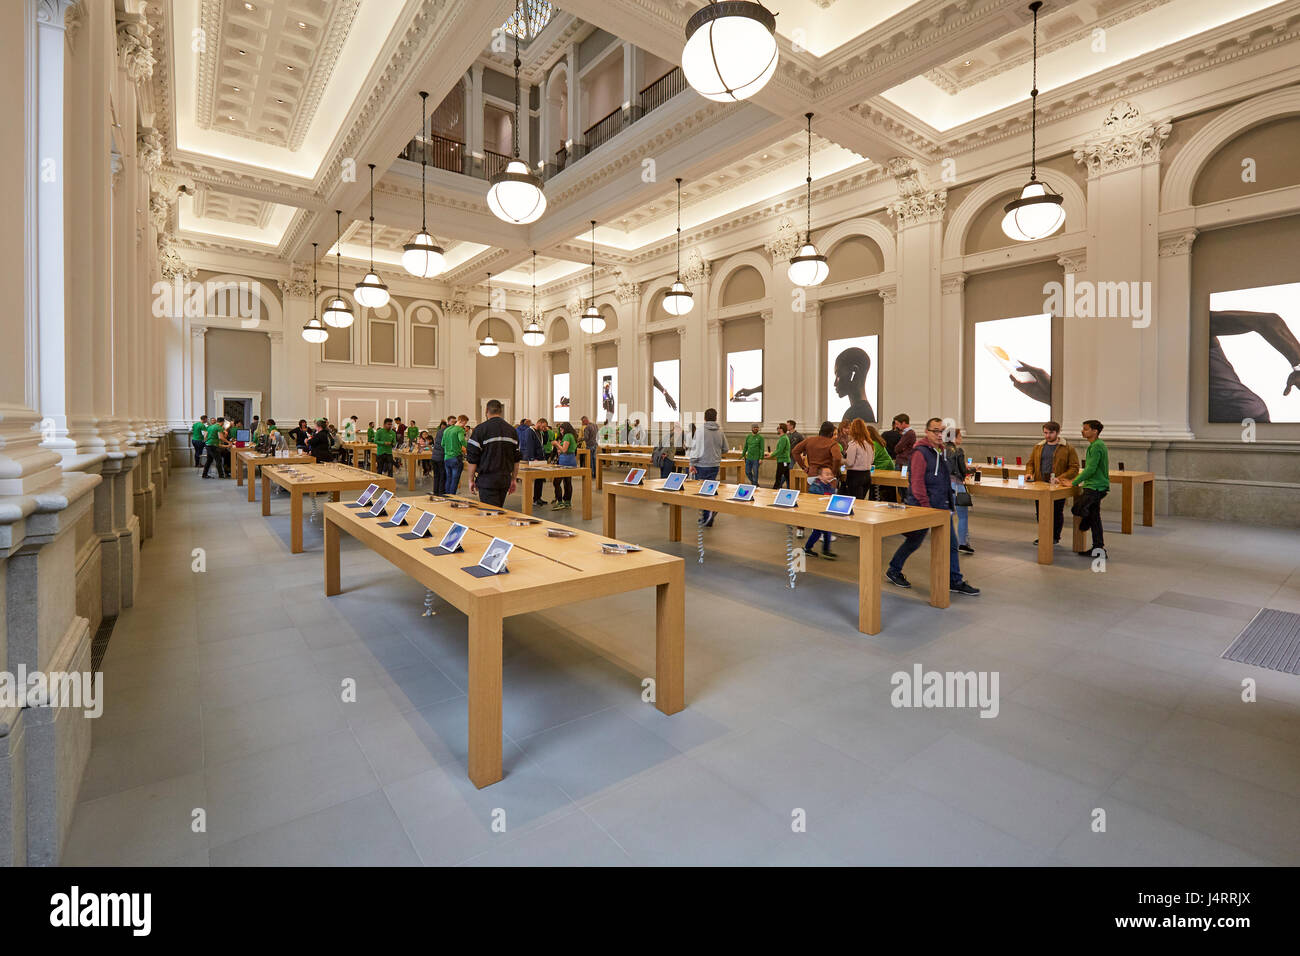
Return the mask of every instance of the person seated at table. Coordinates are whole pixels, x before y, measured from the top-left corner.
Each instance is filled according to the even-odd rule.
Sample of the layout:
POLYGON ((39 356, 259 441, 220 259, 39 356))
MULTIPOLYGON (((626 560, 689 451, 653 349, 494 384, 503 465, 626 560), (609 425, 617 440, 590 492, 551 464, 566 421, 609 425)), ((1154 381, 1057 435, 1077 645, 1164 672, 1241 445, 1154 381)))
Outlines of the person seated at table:
MULTIPOLYGON (((1080 462, 1078 454, 1074 447, 1060 435, 1061 424, 1053 420, 1042 424, 1043 440, 1037 443, 1031 451, 1026 462, 1025 478, 1027 482, 1047 481, 1054 486, 1073 479, 1080 471, 1080 462)), ((1065 498, 1053 501, 1053 543, 1059 544, 1063 527, 1065 498)), ((1035 501, 1035 518, 1038 518, 1038 503, 1035 501)))
MULTIPOLYGON (((830 467, 819 467, 816 477, 810 479, 808 485, 809 494, 828 496, 836 493, 838 486, 835 476, 830 467)), ((808 537, 803 549, 806 556, 814 556, 818 554, 812 549, 820 537, 822 545, 821 557, 827 560, 834 560, 838 557, 830 548, 832 537, 831 533, 816 528, 808 537)))

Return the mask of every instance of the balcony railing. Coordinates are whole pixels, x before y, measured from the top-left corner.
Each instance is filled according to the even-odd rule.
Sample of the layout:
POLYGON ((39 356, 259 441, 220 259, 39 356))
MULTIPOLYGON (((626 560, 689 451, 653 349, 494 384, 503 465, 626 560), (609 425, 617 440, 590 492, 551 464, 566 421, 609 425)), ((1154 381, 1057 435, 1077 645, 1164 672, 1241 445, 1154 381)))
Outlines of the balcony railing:
POLYGON ((404 148, 399 157, 419 164, 427 151, 429 165, 456 173, 464 173, 465 144, 460 141, 437 134, 433 134, 426 140, 418 136, 404 148))
POLYGON ((642 117, 684 90, 687 85, 681 67, 675 67, 641 90, 639 95, 641 112, 642 117))
POLYGON ((628 124, 624 109, 620 108, 611 112, 584 131, 584 138, 588 151, 594 150, 623 129, 628 124))
POLYGON ((508 155, 485 149, 483 165, 483 177, 490 180, 498 174, 505 171, 512 158, 508 155))

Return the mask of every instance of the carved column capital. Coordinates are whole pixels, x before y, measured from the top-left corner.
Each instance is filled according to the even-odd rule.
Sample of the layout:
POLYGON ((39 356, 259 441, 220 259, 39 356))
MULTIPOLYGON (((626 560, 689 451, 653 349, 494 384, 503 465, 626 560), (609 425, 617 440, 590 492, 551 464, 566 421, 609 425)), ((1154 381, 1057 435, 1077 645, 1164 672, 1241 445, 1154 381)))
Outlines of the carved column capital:
POLYGON ((1194 241, 1199 233, 1194 229, 1173 232, 1161 235, 1159 239, 1159 258, 1190 255, 1194 241))
POLYGON ((150 80, 156 60, 152 46, 152 37, 153 29, 144 14, 122 14, 117 23, 117 50, 122 65, 129 79, 136 84, 144 83, 150 80))
POLYGON ((887 286, 876 290, 881 297, 885 305, 895 305, 897 298, 897 286, 887 286))
POLYGON ((941 293, 945 295, 959 294, 963 291, 965 282, 967 277, 965 273, 958 273, 942 277, 941 282, 941 293))
POLYGON ((1087 266, 1086 249, 1080 249, 1059 254, 1057 258, 1058 263, 1066 273, 1079 274, 1085 273, 1087 266))
POLYGON ((1149 121, 1143 118, 1140 110, 1135 104, 1122 100, 1112 105, 1102 123, 1099 134, 1074 147, 1073 155, 1076 162, 1086 167, 1090 177, 1117 170, 1159 162, 1162 145, 1172 131, 1171 119, 1149 121))

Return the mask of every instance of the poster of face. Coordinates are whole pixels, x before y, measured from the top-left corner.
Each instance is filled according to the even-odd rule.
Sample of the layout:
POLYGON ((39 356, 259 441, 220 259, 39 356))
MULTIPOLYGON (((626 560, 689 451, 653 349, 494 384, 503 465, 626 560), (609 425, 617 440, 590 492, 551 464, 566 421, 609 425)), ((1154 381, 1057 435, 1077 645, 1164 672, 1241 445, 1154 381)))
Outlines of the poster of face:
POLYGON ((553 373, 553 397, 552 422, 570 421, 570 378, 569 373, 553 373))
POLYGON ((678 404, 680 392, 680 359, 659 361, 653 364, 652 401, 652 417, 657 422, 676 422, 680 420, 678 404))
POLYGON ((1209 336, 1208 421, 1241 424, 1249 420, 1257 423, 1300 422, 1300 311, 1300 283, 1210 293, 1209 336))
POLYGON ((603 424, 607 424, 613 421, 617 415, 618 403, 618 371, 617 367, 597 369, 597 379, 599 411, 599 421, 603 424))
POLYGON ((1051 417, 1051 313, 978 322, 975 326, 974 351, 975 421, 1000 423, 1041 422, 1051 417))
POLYGON ((763 349, 727 353, 726 365, 726 384, 727 392, 726 421, 743 423, 762 422, 763 364, 763 349))
POLYGON ((878 335, 868 335, 828 341, 827 402, 827 420, 838 423, 847 419, 861 418, 864 422, 877 423, 875 408, 878 402, 878 335))

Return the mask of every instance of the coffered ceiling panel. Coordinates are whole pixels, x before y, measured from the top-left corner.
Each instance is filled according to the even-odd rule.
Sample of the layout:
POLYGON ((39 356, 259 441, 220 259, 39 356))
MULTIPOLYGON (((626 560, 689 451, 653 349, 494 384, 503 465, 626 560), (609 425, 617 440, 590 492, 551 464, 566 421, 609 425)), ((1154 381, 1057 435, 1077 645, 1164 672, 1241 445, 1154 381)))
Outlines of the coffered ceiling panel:
POLYGON ((268 224, 276 204, 266 201, 225 193, 209 188, 200 188, 194 198, 193 207, 194 215, 201 219, 209 219, 249 226, 256 229, 264 229, 268 224))

